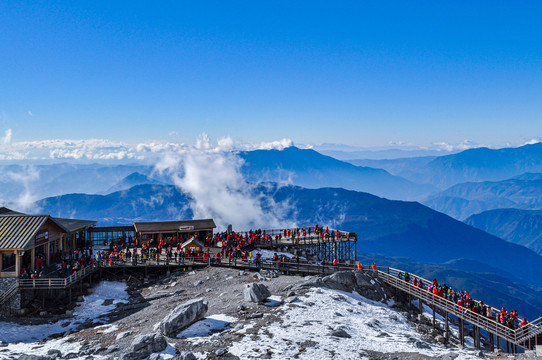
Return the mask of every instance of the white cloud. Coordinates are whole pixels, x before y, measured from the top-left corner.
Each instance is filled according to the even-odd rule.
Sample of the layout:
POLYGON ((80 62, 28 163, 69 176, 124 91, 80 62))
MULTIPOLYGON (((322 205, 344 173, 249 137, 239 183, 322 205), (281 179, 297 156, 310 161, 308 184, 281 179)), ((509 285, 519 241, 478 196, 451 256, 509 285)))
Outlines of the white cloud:
POLYGON ((527 141, 520 145, 520 146, 527 145, 532 145, 542 142, 542 140, 539 138, 535 138, 531 139, 527 141))
POLYGON ((469 140, 465 140, 458 144, 452 144, 445 142, 436 142, 432 143, 430 148, 434 149, 435 150, 439 150, 449 152, 453 152, 462 151, 474 148, 487 147, 486 145, 479 144, 469 140))
POLYGON ((190 207, 195 218, 213 218, 219 228, 224 228, 229 224, 233 224, 237 228, 249 229, 264 225, 274 228, 281 227, 281 221, 277 213, 266 212, 262 208, 262 197, 255 193, 253 185, 248 184, 243 177, 241 170, 244 161, 235 153, 226 149, 231 148, 232 141, 226 138, 219 139, 217 143, 213 144, 207 135, 203 134, 198 139, 195 146, 186 148, 176 153, 166 153, 155 167, 157 171, 170 176, 176 186, 183 192, 189 195, 191 199, 190 207))
POLYGON ((12 129, 8 129, 5 131, 5 135, 1 139, 2 144, 7 145, 9 145, 11 143, 12 135, 12 129))

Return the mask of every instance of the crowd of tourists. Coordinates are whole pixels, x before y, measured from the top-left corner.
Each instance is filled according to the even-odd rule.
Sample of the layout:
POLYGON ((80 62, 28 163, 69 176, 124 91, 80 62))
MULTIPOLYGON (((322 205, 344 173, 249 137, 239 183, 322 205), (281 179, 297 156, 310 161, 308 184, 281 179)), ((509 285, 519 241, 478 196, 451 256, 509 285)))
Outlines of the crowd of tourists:
POLYGON ((440 284, 435 277, 432 282, 425 283, 421 278, 412 277, 408 272, 399 272, 397 276, 400 279, 412 284, 413 287, 419 288, 440 297, 450 301, 457 305, 458 311, 463 312, 469 310, 484 317, 492 319, 506 327, 511 329, 515 329, 527 326, 527 321, 524 317, 520 322, 518 312, 513 309, 508 313, 503 306, 500 311, 481 301, 477 300, 471 297, 468 291, 462 290, 456 290, 448 286, 444 283, 440 284))

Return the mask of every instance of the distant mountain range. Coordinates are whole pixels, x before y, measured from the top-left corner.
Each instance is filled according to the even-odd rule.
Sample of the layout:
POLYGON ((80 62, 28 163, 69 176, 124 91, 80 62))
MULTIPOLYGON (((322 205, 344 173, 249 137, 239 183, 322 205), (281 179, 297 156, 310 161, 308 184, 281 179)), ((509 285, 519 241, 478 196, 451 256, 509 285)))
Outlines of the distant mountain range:
POLYGON ((152 185, 164 185, 161 181, 156 180, 138 172, 134 172, 124 178, 104 192, 104 194, 109 194, 115 192, 129 189, 132 187, 139 185, 151 184, 152 185))
POLYGON ((541 174, 534 174, 530 173, 513 179, 495 182, 464 183, 456 185, 444 191, 432 196, 427 200, 422 203, 436 210, 447 214, 458 219, 464 219, 474 214, 489 210, 504 208, 531 209, 542 209, 542 179, 539 178, 541 174))
POLYGON ((542 255, 542 210, 499 209, 483 212, 479 214, 473 215, 466 219, 465 223, 516 244, 522 245, 542 255))
MULTIPOLYGON (((335 188, 308 189, 295 186, 281 186, 270 184, 262 184, 254 190, 255 194, 263 195, 261 199, 264 210, 273 206, 283 206, 283 219, 294 220, 300 225, 326 224, 358 233, 358 252, 362 254, 371 253, 394 257, 407 257, 413 261, 422 262, 431 265, 449 263, 448 267, 471 272, 494 274, 512 281, 542 287, 542 257, 525 247, 513 244, 463 223, 415 202, 393 201, 381 198, 365 193, 335 188)), ((70 194, 41 200, 36 205, 52 216, 85 218, 99 220, 99 225, 126 224, 136 220, 143 221, 192 218, 191 199, 173 186, 161 185, 139 185, 132 188, 107 195, 70 194)))
POLYGON ((514 148, 493 149, 483 148, 470 149, 454 154, 432 158, 430 157, 387 160, 350 160, 351 163, 361 166, 370 166, 387 170, 392 174, 403 177, 413 182, 423 184, 431 184, 443 190, 456 184, 468 182, 499 181, 509 179, 525 173, 542 173, 542 143, 537 143, 514 148))
POLYGON ((337 187, 365 192, 392 199, 399 199, 410 200, 422 198, 437 190, 431 186, 416 184, 397 176, 393 176, 384 170, 367 167, 361 167, 323 155, 313 150, 290 147, 283 150, 261 150, 239 153, 245 162, 243 171, 247 181, 258 182, 267 181, 288 183, 308 188, 337 187))

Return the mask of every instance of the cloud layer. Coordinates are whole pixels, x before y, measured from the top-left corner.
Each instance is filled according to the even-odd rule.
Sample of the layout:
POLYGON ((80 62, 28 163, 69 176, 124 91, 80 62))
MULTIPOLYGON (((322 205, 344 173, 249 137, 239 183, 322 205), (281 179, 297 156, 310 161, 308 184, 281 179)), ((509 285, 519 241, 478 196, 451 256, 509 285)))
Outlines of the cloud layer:
MULTIPOLYGON (((86 139, 82 140, 58 139, 16 142, 12 141, 12 129, 7 129, 4 136, 0 138, 0 160, 77 160, 81 161, 136 160, 147 160, 152 163, 166 154, 184 152, 193 147, 184 143, 161 141, 151 141, 143 143, 132 144, 104 139, 86 139)), ((253 144, 237 142, 228 136, 217 140, 217 147, 222 150, 233 150, 282 149, 293 145, 293 141, 289 139, 284 139, 277 141, 253 144)), ((210 143, 208 138, 204 135, 198 142, 205 141, 210 143)), ((204 146, 196 144, 196 147, 204 146)))

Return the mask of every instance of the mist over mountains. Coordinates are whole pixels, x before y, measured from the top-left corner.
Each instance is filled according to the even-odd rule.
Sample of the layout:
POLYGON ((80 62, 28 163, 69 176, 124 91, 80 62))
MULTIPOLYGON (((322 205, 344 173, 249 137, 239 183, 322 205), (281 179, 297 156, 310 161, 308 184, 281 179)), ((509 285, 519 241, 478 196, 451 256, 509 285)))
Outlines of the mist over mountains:
POLYGON ((542 210, 496 209, 473 215, 466 219, 465 223, 516 244, 522 245, 542 255, 542 210))
MULTIPOLYGON (((266 183, 253 188, 254 198, 258 200, 264 212, 273 211, 273 216, 280 216, 279 221, 294 222, 300 226, 310 226, 317 223, 357 232, 358 236, 358 254, 369 258, 375 254, 382 254, 388 257, 406 257, 418 267, 425 263, 425 271, 428 275, 434 267, 458 286, 475 286, 487 290, 489 294, 497 294, 486 285, 481 286, 481 279, 491 280, 491 284, 501 284, 500 289, 516 286, 524 291, 531 286, 542 287, 542 257, 525 247, 513 244, 467 225, 415 202, 394 201, 380 198, 370 194, 337 188, 308 189, 295 186, 282 186, 266 183), (458 282, 454 270, 461 270, 467 277, 458 282), (510 259, 510 252, 516 255, 510 259), (280 213, 272 210, 281 209, 280 213)), ((194 199, 170 185, 138 185, 129 189, 106 195, 69 194, 38 201, 37 206, 48 210, 53 216, 86 218, 99 220, 99 225, 128 224, 136 220, 162 220, 166 218, 191 218, 194 199)), ((532 302, 542 306, 542 301, 538 303, 528 296, 521 303, 532 302)), ((268 224, 259 224, 261 228, 266 228, 268 224)), ((529 309, 534 312, 534 307, 531 303, 529 309)), ((494 299, 501 301, 502 295, 494 299)))
POLYGON ((154 166, 139 164, 92 164, 0 165, 0 194, 3 204, 22 211, 49 213, 53 216, 99 220, 99 225, 129 224, 136 221, 214 217, 222 228, 230 222, 237 229, 306 226, 320 223, 358 233, 358 255, 368 260, 372 257, 412 267, 429 278, 434 273, 449 281, 483 293, 497 302, 520 303, 529 311, 542 307, 542 283, 541 230, 538 214, 503 208, 540 209, 540 191, 542 186, 541 145, 535 144, 513 149, 474 149, 451 155, 385 160, 341 161, 313 150, 288 147, 281 150, 263 150, 221 153, 212 149, 166 159, 154 166))
POLYGON ((436 157, 407 158, 388 160, 350 160, 354 164, 362 166, 370 166, 387 170, 393 175, 400 176, 419 184, 430 184, 442 190, 446 189, 456 184, 468 182, 499 181, 513 178, 526 173, 542 173, 542 143, 536 143, 514 148, 493 149, 485 148, 476 148, 467 150, 454 154, 436 157))

